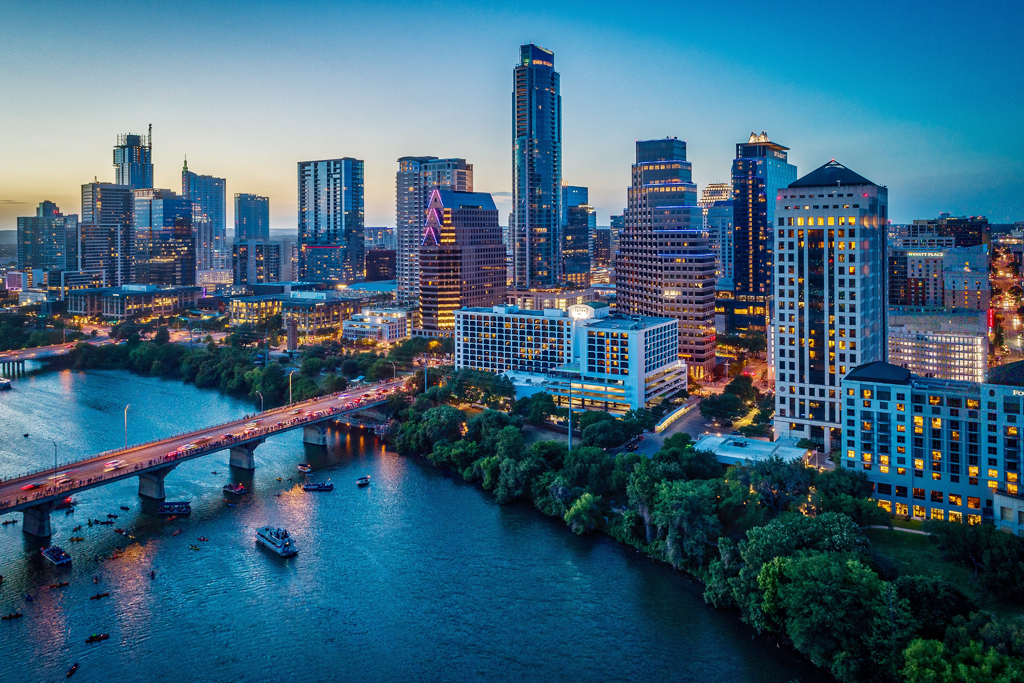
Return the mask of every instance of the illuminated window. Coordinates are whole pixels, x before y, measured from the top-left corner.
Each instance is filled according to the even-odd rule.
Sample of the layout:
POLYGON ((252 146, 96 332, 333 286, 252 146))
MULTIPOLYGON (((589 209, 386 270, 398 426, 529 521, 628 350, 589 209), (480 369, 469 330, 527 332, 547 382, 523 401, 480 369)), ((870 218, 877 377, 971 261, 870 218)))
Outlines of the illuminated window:
POLYGON ((931 519, 940 521, 944 521, 944 510, 937 508, 931 508, 931 519))
POLYGON ((998 478, 999 474, 997 469, 991 469, 991 467, 988 471, 987 475, 989 478, 996 479, 998 478))

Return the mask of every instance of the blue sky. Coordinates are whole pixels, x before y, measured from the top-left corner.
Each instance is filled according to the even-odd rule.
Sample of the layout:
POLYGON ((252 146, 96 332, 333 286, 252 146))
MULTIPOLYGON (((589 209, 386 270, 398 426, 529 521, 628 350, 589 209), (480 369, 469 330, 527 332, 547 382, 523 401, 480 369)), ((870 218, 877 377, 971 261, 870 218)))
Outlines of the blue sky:
POLYGON ((403 155, 463 156, 475 165, 476 190, 494 193, 505 222, 511 178, 511 74, 521 42, 533 42, 554 50, 563 88, 563 175, 569 183, 589 186, 602 225, 624 205, 634 140, 672 135, 686 140, 697 184, 727 180, 735 143, 762 129, 788 147, 801 175, 834 158, 889 189, 890 215, 898 223, 949 212, 988 215, 993 222, 1024 220, 1024 61, 1018 45, 1024 24, 1024 2, 996 0, 979 7, 946 1, 878 3, 580 3, 223 2, 17 3, 0 0, 0 229, 11 229, 43 199, 55 200, 66 212, 78 212, 82 182, 113 179, 111 148, 119 132, 142 132, 153 123, 156 185, 179 190, 182 158, 187 153, 190 170, 226 177, 228 191, 270 195, 273 228, 295 227, 296 161, 353 155, 366 161, 366 225, 393 225, 396 159, 403 155))

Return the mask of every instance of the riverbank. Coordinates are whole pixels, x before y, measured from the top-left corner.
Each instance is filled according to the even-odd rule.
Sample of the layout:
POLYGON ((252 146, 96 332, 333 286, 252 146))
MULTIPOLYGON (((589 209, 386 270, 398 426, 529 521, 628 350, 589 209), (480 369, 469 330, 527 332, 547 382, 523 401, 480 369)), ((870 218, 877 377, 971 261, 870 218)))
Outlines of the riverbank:
MULTIPOLYGON (((1018 619, 999 621, 951 582, 918 573, 920 565, 906 571, 872 544, 863 527, 888 523, 888 517, 870 498, 870 484, 863 475, 843 469, 818 474, 799 463, 768 462, 724 470, 711 454, 696 452, 687 434, 674 435, 650 458, 631 453, 610 454, 603 449, 584 446, 567 451, 564 444, 552 441, 524 442, 521 422, 507 414, 488 411, 469 419, 443 401, 443 392, 432 390, 399 412, 401 427, 389 435, 399 453, 424 457, 435 466, 448 468, 492 493, 498 503, 526 501, 550 517, 559 517, 577 534, 600 532, 704 582, 707 602, 735 611, 745 623, 790 645, 812 662, 843 681, 939 681, 936 672, 953 665, 969 670, 993 670, 1013 681, 1024 674, 1018 619), (949 629, 963 634, 948 647, 942 643, 949 629)), ((961 526, 956 533, 975 534, 978 530, 961 526)), ((1016 601, 1011 589, 1001 597, 1016 601)))

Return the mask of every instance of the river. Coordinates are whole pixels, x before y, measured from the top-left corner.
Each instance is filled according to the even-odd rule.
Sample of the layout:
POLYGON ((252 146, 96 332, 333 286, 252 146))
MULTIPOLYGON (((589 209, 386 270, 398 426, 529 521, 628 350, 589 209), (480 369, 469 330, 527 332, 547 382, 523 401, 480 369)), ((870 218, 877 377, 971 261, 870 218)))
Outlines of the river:
MULTIPOLYGON (((830 680, 790 651, 757 637, 732 614, 705 606, 698 583, 602 536, 576 537, 561 523, 525 506, 498 506, 487 493, 425 463, 391 454, 373 436, 334 432, 328 449, 304 445, 298 431, 271 438, 257 449, 255 472, 229 471, 226 451, 181 464, 166 480, 168 500, 192 500, 192 517, 169 523, 142 510, 135 478, 83 493, 73 514, 53 513, 53 541, 73 554, 72 568, 54 567, 39 556, 39 543, 21 534, 20 513, 3 516, 20 522, 0 527, 0 614, 22 609, 25 618, 0 623, 0 682, 57 681, 74 662, 81 663, 73 681, 496 681, 677 681, 774 683, 830 680), (267 524, 289 528, 301 552, 285 561, 254 545, 254 529, 267 524), (334 493, 302 493, 295 465, 305 460, 314 466, 313 480, 333 480, 334 493), (254 489, 233 508, 224 503, 220 487, 236 480, 254 489), (135 540, 114 533, 111 526, 72 528, 111 513, 135 540), (83 642, 93 632, 110 633, 108 641, 90 645, 83 642), (353 481, 363 474, 373 475, 370 487, 357 489, 353 481), (122 558, 97 561, 119 546, 126 547, 122 558), (50 583, 67 580, 71 586, 51 590, 50 583), (99 591, 110 591, 110 598, 89 600, 99 591)), ((125 404, 129 404, 128 441, 138 442, 215 423, 253 411, 252 404, 188 385, 116 371, 60 371, 18 378, 12 391, 0 393, 0 477, 52 465, 54 440, 59 461, 70 461, 123 444, 125 404)))

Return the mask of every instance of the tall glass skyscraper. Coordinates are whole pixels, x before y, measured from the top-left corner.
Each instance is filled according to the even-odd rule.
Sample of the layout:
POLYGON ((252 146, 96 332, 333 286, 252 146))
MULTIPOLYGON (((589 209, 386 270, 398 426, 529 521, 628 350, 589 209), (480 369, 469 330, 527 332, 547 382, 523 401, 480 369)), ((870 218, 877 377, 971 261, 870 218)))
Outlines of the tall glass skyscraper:
POLYGON ((330 160, 298 162, 298 225, 300 278, 312 282, 336 281, 351 283, 362 279, 364 275, 364 161, 348 157, 330 160))
POLYGON ((674 138, 636 142, 636 162, 632 168, 632 184, 628 191, 628 202, 616 265, 616 281, 619 310, 627 313, 679 319, 679 355, 686 361, 690 374, 699 379, 711 374, 715 363, 715 258, 705 231, 690 162, 686 161, 686 142, 674 138))
POLYGON ((196 239, 196 270, 201 271, 223 271, 230 268, 231 258, 230 251, 227 246, 226 225, 226 179, 205 175, 200 175, 188 170, 186 158, 182 172, 182 196, 191 200, 193 208, 193 227, 196 239))
POLYGON ((235 193, 234 198, 235 233, 234 238, 236 243, 254 240, 269 241, 269 198, 253 194, 235 193))
POLYGON ((133 215, 134 193, 129 186, 94 182, 82 185, 82 223, 80 227, 80 247, 81 269, 85 271, 104 271, 108 286, 119 286, 130 283, 130 276, 133 235, 133 215))
POLYGON ((419 299, 420 276, 419 255, 427 209, 433 189, 444 189, 459 192, 473 192, 473 165, 460 158, 441 159, 431 156, 407 156, 398 159, 399 169, 396 175, 396 238, 397 246, 396 273, 398 302, 405 304, 415 304, 419 299))
POLYGON ((513 216, 514 284, 517 289, 557 286, 562 279, 561 138, 561 103, 559 74, 554 69, 554 53, 533 44, 521 45, 519 64, 514 69, 513 183, 513 216))
POLYGON ((134 222, 133 283, 144 284, 189 286, 196 284, 196 247, 192 225, 193 217, 192 201, 169 190, 159 189, 135 189, 134 222))
POLYGON ((65 216, 56 204, 50 201, 44 201, 39 204, 35 217, 17 217, 17 261, 19 270, 43 269, 48 271, 57 270, 78 270, 78 216, 73 214, 65 216))
POLYGON ((130 134, 123 134, 118 136, 118 140, 113 152, 113 157, 115 169, 115 184, 125 185, 133 189, 153 188, 152 143, 152 126, 150 123, 148 135, 130 134))
POLYGON ((736 328, 766 331, 768 318, 771 314, 773 247, 771 228, 774 222, 775 200, 778 191, 796 180, 797 167, 788 163, 788 148, 773 142, 763 130, 760 135, 752 133, 746 143, 736 143, 736 158, 732 166, 733 206, 733 254, 734 310, 733 323, 736 328))

